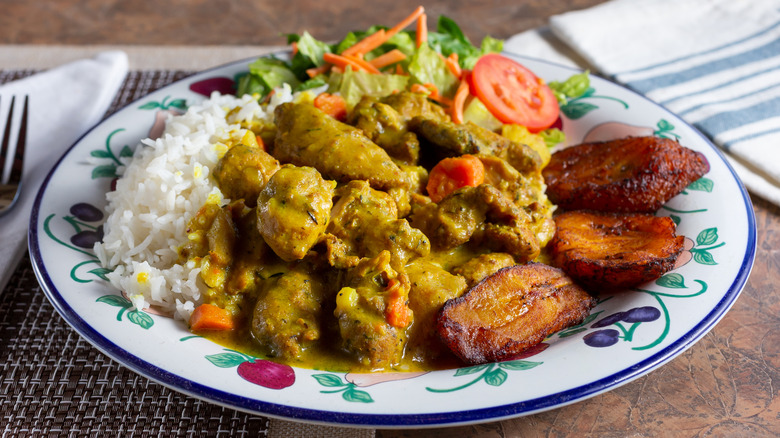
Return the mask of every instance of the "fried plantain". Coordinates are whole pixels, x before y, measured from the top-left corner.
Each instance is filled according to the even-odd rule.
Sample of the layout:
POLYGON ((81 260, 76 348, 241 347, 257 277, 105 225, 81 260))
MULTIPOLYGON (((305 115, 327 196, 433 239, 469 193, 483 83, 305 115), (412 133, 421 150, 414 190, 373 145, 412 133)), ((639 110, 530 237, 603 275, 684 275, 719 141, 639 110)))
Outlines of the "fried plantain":
POLYGON ((561 270, 541 263, 531 263, 504 268, 486 278, 460 297, 447 301, 437 316, 437 331, 441 339, 460 359, 469 364, 477 364, 508 359, 539 343, 547 336, 566 327, 582 322, 596 302, 592 297, 561 270))
POLYGON ((594 212, 590 211, 570 211, 555 216, 556 233, 549 245, 553 263, 590 291, 613 290, 632 287, 658 278, 672 269, 678 256, 683 250, 684 236, 676 236, 676 226, 671 218, 635 213, 594 212))
POLYGON ((670 199, 680 193, 691 183, 709 171, 709 164, 702 154, 682 146, 674 140, 652 137, 633 137, 603 142, 586 143, 564 149, 553 154, 550 162, 543 172, 547 187, 547 195, 552 202, 567 210, 590 210, 652 213, 657 210, 670 199))

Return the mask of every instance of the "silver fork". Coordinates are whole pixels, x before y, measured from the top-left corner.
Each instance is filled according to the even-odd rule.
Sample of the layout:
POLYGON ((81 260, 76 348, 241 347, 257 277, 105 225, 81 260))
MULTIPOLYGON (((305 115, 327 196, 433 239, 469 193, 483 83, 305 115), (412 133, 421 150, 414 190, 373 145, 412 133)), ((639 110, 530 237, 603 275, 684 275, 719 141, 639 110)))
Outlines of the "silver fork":
POLYGON ((9 212, 17 200, 21 189, 23 166, 27 136, 28 114, 28 96, 25 96, 22 117, 19 127, 16 146, 13 150, 9 148, 9 143, 11 139, 15 100, 15 96, 12 96, 5 128, 0 146, 0 216, 9 212), (10 169, 6 173, 6 160, 11 161, 10 169))

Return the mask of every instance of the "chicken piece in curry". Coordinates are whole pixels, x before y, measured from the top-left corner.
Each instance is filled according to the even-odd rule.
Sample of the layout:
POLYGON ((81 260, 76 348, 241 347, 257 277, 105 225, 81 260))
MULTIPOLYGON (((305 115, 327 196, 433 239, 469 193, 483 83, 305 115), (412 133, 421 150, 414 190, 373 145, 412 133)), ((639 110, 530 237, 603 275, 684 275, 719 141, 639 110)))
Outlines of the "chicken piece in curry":
POLYGON ((457 366, 458 360, 437 334, 437 316, 445 303, 466 293, 468 289, 502 268, 535 260, 556 230, 551 216, 554 208, 545 195, 540 158, 534 150, 473 124, 455 125, 440 107, 420 94, 401 92, 383 98, 367 97, 353 108, 344 124, 308 103, 286 103, 275 108, 275 138, 265 142, 267 151, 255 145, 235 144, 226 152, 215 171, 216 183, 229 202, 206 204, 190 222, 190 242, 181 249, 182 260, 201 263, 201 276, 209 290, 204 300, 229 310, 237 323, 234 331, 205 334, 209 337, 237 349, 303 367, 347 371, 405 371, 438 369, 457 366), (435 203, 424 190, 434 159, 472 153, 485 167, 484 183, 462 187, 435 203))

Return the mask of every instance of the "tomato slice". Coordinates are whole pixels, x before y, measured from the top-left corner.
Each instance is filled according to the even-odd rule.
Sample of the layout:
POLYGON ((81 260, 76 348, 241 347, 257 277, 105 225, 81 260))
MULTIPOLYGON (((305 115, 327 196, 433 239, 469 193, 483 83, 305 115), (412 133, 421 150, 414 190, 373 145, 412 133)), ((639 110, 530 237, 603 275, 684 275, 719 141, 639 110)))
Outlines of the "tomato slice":
POLYGON ((506 124, 512 123, 526 126, 528 130, 535 133, 548 128, 556 121, 559 115, 559 108, 558 103, 551 89, 531 71, 513 60, 498 54, 488 54, 481 57, 474 67, 471 77, 476 95, 497 119, 506 124))

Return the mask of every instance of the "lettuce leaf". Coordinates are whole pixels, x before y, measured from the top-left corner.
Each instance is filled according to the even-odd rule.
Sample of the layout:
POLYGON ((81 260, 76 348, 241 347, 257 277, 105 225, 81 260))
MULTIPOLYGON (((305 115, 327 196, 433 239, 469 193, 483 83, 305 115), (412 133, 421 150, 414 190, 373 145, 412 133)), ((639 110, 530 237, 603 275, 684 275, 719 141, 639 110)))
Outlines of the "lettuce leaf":
POLYGON ((450 98, 454 95, 458 87, 459 81, 451 72, 437 52, 426 44, 423 44, 412 57, 409 63, 408 70, 413 82, 423 84, 430 83, 436 86, 441 95, 450 98))
POLYGON ((584 71, 584 72, 570 76, 567 80, 562 82, 556 81, 549 82, 548 85, 555 95, 560 105, 565 105, 569 99, 573 99, 582 96, 590 87, 589 70, 584 71))
POLYGON ((260 93, 261 97, 266 95, 273 89, 287 82, 293 88, 299 87, 300 83, 295 74, 284 61, 274 58, 259 58, 249 65, 249 74, 242 77, 239 81, 237 89, 237 95, 260 93))
POLYGON ((545 130, 538 133, 544 140, 548 148, 552 148, 559 144, 564 142, 566 139, 565 133, 557 128, 549 128, 545 130))
POLYGON ((480 47, 474 46, 461 30, 454 20, 442 15, 439 17, 437 25, 437 32, 429 33, 428 38, 429 44, 436 50, 446 57, 454 53, 458 54, 459 62, 462 68, 469 69, 473 69, 475 62, 484 54, 501 52, 503 48, 503 40, 497 39, 487 36, 483 39, 480 47))
POLYGON ((383 97, 391 94, 395 91, 405 90, 409 79, 407 76, 386 74, 381 75, 373 74, 362 71, 353 71, 350 67, 342 74, 333 73, 330 77, 328 92, 333 93, 337 92, 346 100, 349 109, 355 106, 364 95, 368 95, 378 97, 383 97))
POLYGON ((300 54, 311 62, 314 66, 318 67, 324 64, 323 58, 323 54, 331 52, 331 46, 312 37, 308 32, 304 31, 303 33, 297 42, 298 54, 300 54))
POLYGON ((295 75, 298 80, 305 81, 309 79, 306 70, 310 68, 318 67, 324 64, 323 57, 324 53, 333 52, 333 46, 318 40, 311 36, 308 32, 304 31, 301 35, 291 34, 287 34, 288 44, 297 43, 298 48, 297 53, 293 55, 288 65, 295 75))

